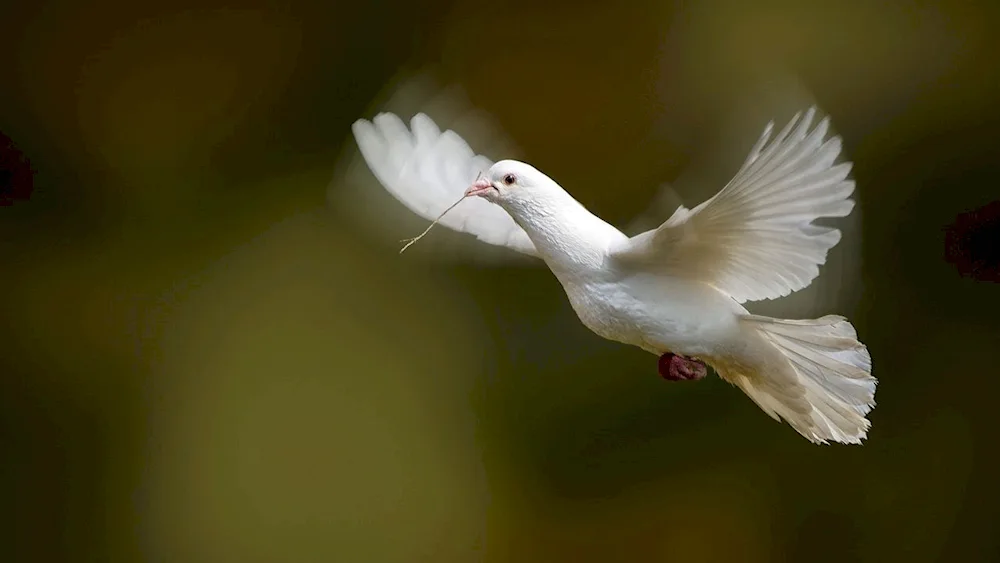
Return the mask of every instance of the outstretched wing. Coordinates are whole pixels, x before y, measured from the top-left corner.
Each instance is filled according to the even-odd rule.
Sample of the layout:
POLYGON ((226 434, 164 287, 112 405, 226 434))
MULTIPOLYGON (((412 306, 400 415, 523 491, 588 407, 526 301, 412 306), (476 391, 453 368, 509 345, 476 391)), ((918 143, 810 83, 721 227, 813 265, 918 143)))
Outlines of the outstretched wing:
MULTIPOLYGON (((412 118, 409 130, 396 114, 380 113, 371 122, 361 119, 353 124, 352 130, 360 150, 370 170, 391 194, 413 212, 429 220, 434 220, 447 208, 460 199, 479 174, 486 172, 494 164, 489 158, 476 154, 460 136, 451 130, 442 132, 428 116, 420 112, 412 118)), ((508 247, 528 255, 537 256, 535 248, 525 231, 500 207, 479 198, 466 198, 440 220, 440 224, 456 231, 468 233, 489 244, 508 247)))
POLYGON ((677 276, 694 278, 711 284, 740 302, 777 298, 807 287, 817 275, 830 249, 840 241, 839 229, 812 224, 819 217, 847 217, 855 205, 850 198, 855 183, 847 178, 852 166, 849 162, 834 164, 841 150, 841 140, 837 135, 825 140, 830 121, 826 117, 810 132, 816 109, 811 107, 800 121, 800 113, 769 143, 774 125, 770 123, 733 179, 716 195, 691 210, 681 207, 663 225, 630 238, 623 246, 612 251, 612 256, 624 263, 677 276))

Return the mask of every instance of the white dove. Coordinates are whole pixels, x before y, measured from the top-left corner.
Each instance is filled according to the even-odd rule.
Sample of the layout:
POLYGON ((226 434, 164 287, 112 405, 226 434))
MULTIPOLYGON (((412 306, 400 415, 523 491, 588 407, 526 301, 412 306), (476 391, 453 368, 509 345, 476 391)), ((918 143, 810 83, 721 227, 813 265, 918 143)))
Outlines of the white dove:
POLYGON ((442 132, 424 113, 413 116, 410 129, 393 113, 381 113, 371 121, 357 120, 351 128, 365 161, 382 185, 413 212, 432 220, 465 193, 466 198, 439 221, 442 225, 542 259, 558 279, 581 322, 600 337, 638 347, 660 357, 661 374, 672 379, 698 378, 710 364, 723 379, 739 387, 770 417, 785 421, 812 443, 859 443, 866 438, 876 385, 869 352, 848 320, 832 314, 813 320, 786 320, 750 314, 742 302, 777 298, 807 287, 841 237, 839 229, 812 224, 819 217, 847 217, 854 207, 850 162, 834 164, 842 147, 838 135, 827 139, 828 117, 810 131, 816 108, 810 108, 803 117, 799 113, 770 141, 774 123, 770 123, 733 179, 716 195, 691 210, 681 206, 659 227, 630 238, 589 211, 553 180, 529 164, 512 160, 494 162, 476 153, 453 131, 442 132))

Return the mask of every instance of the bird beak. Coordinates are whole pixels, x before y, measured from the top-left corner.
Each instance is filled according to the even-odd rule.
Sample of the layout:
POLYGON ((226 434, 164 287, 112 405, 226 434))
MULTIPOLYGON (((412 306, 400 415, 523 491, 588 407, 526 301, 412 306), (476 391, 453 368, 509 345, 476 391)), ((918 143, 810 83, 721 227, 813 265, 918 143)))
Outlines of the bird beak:
POLYGON ((491 182, 484 178, 483 179, 479 179, 468 188, 465 193, 465 197, 474 196, 482 196, 494 188, 491 182))

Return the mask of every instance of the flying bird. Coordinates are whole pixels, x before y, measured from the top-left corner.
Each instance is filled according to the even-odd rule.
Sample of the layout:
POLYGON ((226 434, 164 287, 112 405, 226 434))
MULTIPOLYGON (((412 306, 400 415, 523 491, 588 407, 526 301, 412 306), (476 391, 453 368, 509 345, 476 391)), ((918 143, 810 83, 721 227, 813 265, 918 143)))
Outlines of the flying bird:
POLYGON ((474 151, 454 130, 443 131, 423 112, 413 116, 408 126, 394 113, 380 113, 371 120, 358 119, 351 131, 369 169, 387 191, 417 215, 434 220, 458 199, 462 201, 439 220, 446 227, 542 260, 557 278, 581 322, 600 337, 643 349, 659 357, 659 372, 669 380, 701 379, 710 365, 723 379, 740 388, 771 418, 784 421, 811 442, 858 444, 867 437, 877 381, 871 374, 871 356, 848 319, 834 314, 808 320, 789 320, 750 314, 743 303, 781 297, 809 286, 842 236, 838 229, 812 223, 822 217, 848 217, 854 206, 850 162, 836 162, 841 151, 841 138, 828 135, 829 117, 815 124, 816 108, 798 114, 774 136, 774 123, 770 122, 731 181, 710 199, 691 209, 681 206, 660 226, 630 237, 588 210, 555 181, 528 163, 512 160, 495 161, 474 151))

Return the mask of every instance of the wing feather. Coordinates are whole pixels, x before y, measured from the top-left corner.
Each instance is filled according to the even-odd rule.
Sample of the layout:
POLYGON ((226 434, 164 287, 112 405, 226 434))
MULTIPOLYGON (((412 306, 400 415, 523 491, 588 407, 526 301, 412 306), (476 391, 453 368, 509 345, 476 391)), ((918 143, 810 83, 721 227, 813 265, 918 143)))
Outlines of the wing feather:
MULTIPOLYGON (((484 173, 494 164, 488 157, 474 153, 462 137, 450 130, 443 131, 426 115, 420 112, 412 118, 409 129, 396 114, 380 113, 371 121, 360 119, 353 124, 352 130, 360 151, 370 169, 386 190, 413 212, 428 220, 434 220, 448 207, 460 199, 466 189, 480 173, 484 173)), ((479 198, 469 198, 464 200, 440 220, 440 224, 456 231, 468 233, 489 244, 508 247, 528 255, 537 256, 535 248, 525 231, 501 208, 479 198)))
POLYGON ((691 210, 680 208, 659 227, 633 237, 622 247, 613 251, 614 258, 678 276, 686 276, 710 283, 740 302, 778 298, 807 287, 818 274, 829 250, 841 240, 839 229, 813 224, 820 217, 845 217, 853 210, 854 202, 850 197, 856 185, 848 178, 852 165, 848 162, 834 164, 843 146, 837 135, 826 140, 830 119, 824 118, 810 131, 817 110, 813 106, 803 115, 798 114, 771 140, 774 124, 769 123, 732 180, 716 195, 691 210))

